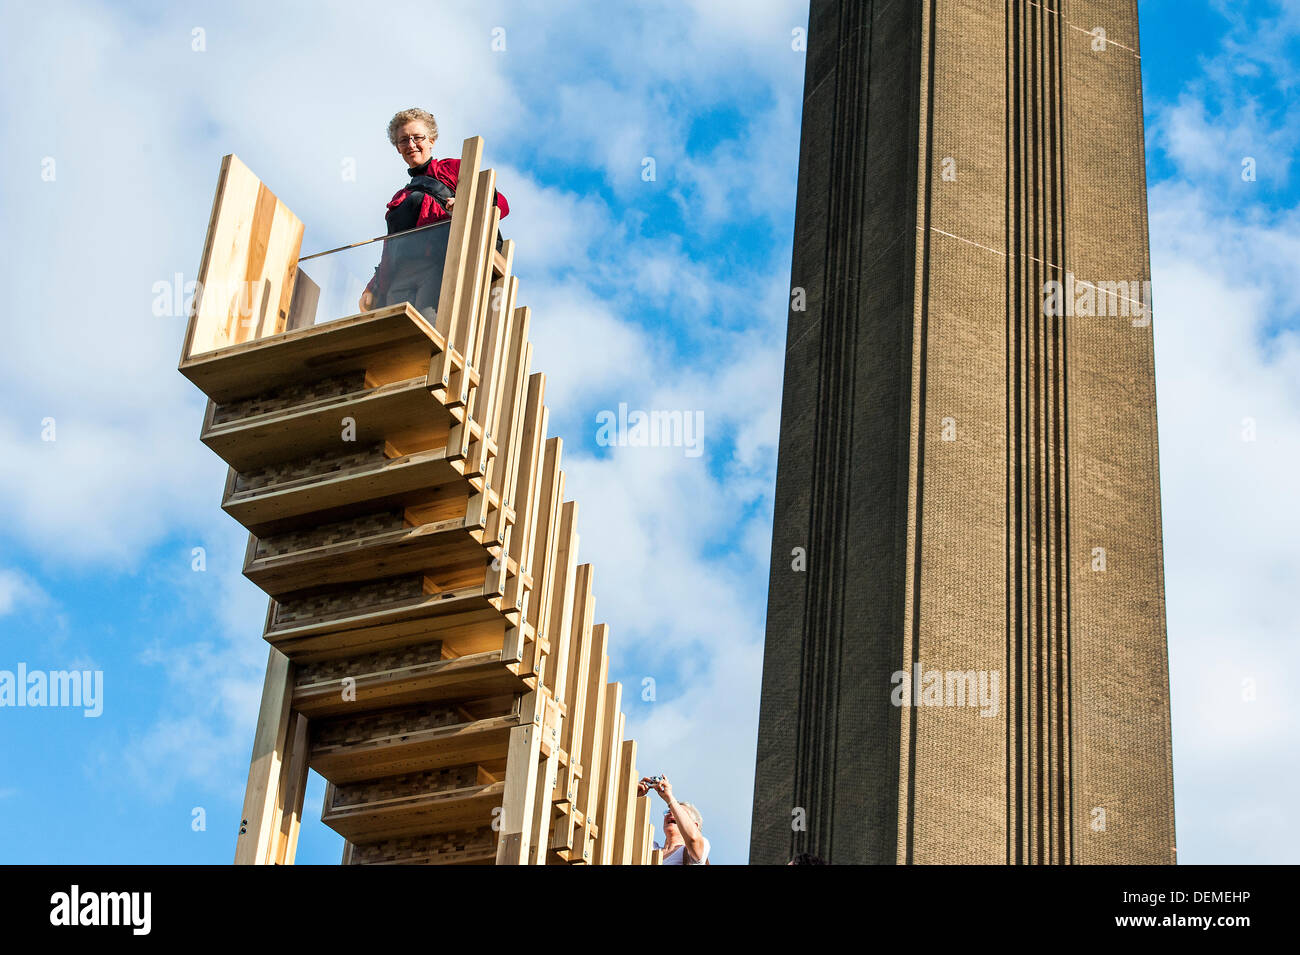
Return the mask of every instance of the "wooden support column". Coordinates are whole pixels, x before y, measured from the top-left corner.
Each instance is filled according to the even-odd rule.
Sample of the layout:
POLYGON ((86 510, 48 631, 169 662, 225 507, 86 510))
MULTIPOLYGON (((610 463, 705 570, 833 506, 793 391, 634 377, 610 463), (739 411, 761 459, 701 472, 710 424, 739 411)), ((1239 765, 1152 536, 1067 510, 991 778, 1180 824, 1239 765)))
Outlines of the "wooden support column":
POLYGON ((308 773, 310 753, 307 718, 298 713, 292 713, 290 722, 289 749, 287 758, 283 760, 277 803, 280 816, 274 858, 275 864, 290 865, 294 863, 308 773))
POLYGON ((605 685, 605 719, 602 736, 601 762, 604 772, 603 784, 598 794, 597 816, 599 825, 596 863, 603 865, 613 864, 613 848, 616 832, 617 808, 617 795, 621 764, 621 740, 624 729, 624 717, 621 711, 622 683, 614 682, 605 685))
POLYGON ((500 817, 496 865, 528 864, 533 856, 530 852, 535 801, 538 789, 537 779, 546 700, 542 693, 535 691, 524 696, 521 701, 521 724, 510 732, 505 779, 506 785, 500 817))
POLYGON ((650 793, 643 797, 636 798, 635 821, 632 830, 632 856, 631 863, 635 865, 644 865, 648 863, 648 857, 651 847, 651 841, 653 830, 653 825, 650 820, 650 793))
POLYGON ((633 858, 634 841, 640 834, 635 830, 638 798, 645 798, 636 796, 639 779, 636 774, 636 741, 624 740, 621 745, 621 750, 618 785, 615 794, 617 815, 612 857, 612 865, 630 865, 633 858))
POLYGON ((292 685, 292 665, 287 656, 271 647, 265 678, 235 856, 235 864, 266 864, 273 861, 272 852, 279 821, 276 811, 282 762, 287 747, 292 685))

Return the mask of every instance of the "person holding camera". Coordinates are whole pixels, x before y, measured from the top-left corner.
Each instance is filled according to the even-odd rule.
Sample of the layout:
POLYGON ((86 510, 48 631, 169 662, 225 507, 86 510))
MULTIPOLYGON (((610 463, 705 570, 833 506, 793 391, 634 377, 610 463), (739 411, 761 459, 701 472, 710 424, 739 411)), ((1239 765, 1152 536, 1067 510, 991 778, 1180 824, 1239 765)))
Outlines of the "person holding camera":
POLYGON ((709 840, 702 835, 702 816, 696 807, 689 803, 678 802, 673 795, 671 784, 665 776, 643 777, 638 784, 638 796, 644 796, 652 789, 656 791, 668 806, 663 818, 664 842, 654 847, 663 850, 662 865, 707 865, 710 848, 709 840))

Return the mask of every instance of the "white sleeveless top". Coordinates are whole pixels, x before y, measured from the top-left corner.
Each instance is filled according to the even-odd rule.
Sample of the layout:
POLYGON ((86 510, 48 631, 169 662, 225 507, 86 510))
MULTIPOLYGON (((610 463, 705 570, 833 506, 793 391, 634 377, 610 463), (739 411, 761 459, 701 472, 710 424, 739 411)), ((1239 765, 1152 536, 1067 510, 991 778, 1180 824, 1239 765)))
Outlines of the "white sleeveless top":
MULTIPOLYGON (((704 858, 697 861, 688 854, 684 843, 677 846, 670 852, 664 854, 661 865, 704 865, 710 851, 710 844, 707 838, 704 838, 704 858)), ((662 849, 662 845, 656 841, 655 848, 662 849)))

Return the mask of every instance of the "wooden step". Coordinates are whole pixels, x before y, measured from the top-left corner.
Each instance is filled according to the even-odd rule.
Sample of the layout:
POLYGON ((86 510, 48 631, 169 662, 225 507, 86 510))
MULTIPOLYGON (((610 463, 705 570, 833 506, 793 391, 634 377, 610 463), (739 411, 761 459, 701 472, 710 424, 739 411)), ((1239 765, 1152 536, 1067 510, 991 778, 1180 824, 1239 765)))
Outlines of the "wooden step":
POLYGON ((382 735, 360 741, 311 747, 310 766, 326 779, 337 785, 380 777, 472 763, 483 763, 505 758, 510 731, 519 724, 519 715, 504 715, 446 726, 382 735))
POLYGON ((490 622, 509 621, 510 616, 494 606, 483 586, 455 590, 446 595, 427 595, 384 606, 280 625, 273 621, 264 634, 265 639, 296 662, 335 658, 409 645, 436 638, 441 630, 490 622))
POLYGON ((386 440, 399 447, 420 446, 421 439, 434 434, 445 434, 456 419, 429 392, 426 373, 407 380, 304 402, 293 407, 206 425, 200 437, 204 444, 240 473, 341 448, 344 417, 355 421, 354 440, 358 446, 386 440))
POLYGON ((497 850, 493 848, 446 852, 433 851, 420 853, 412 853, 407 856, 372 862, 355 860, 350 864, 359 865, 492 865, 496 864, 497 850))
POLYGON ((535 678, 518 676, 519 662, 505 662, 500 649, 456 658, 417 664, 348 677, 338 677, 296 685, 292 700, 293 709, 312 719, 333 715, 422 702, 428 703, 451 702, 502 694, 526 692, 536 686, 535 678))
POLYGON ((343 807, 333 806, 329 791, 321 821, 350 842, 370 842, 388 838, 446 831, 490 823, 492 810, 501 805, 505 789, 503 780, 445 791, 396 796, 343 807))
POLYGON ((274 598, 308 588, 370 580, 421 571, 460 565, 485 569, 492 556, 480 541, 482 528, 468 526, 464 517, 358 537, 339 543, 247 560, 243 575, 274 598))
POLYGON ((242 399, 291 384, 360 369, 382 367, 392 370, 388 380, 408 378, 427 370, 432 355, 445 349, 444 338, 409 303, 400 304, 217 349, 181 363, 178 370, 219 405, 242 399), (402 367, 411 369, 409 374, 399 374, 402 367))
POLYGON ((241 491, 229 489, 221 508, 258 538, 339 519, 368 510, 416 505, 426 499, 434 489, 466 480, 448 457, 445 447, 359 465, 328 473, 241 491))
POLYGON ((344 863, 355 865, 472 865, 495 864, 500 836, 489 825, 475 830, 456 830, 423 836, 407 837, 361 844, 351 844, 344 863))

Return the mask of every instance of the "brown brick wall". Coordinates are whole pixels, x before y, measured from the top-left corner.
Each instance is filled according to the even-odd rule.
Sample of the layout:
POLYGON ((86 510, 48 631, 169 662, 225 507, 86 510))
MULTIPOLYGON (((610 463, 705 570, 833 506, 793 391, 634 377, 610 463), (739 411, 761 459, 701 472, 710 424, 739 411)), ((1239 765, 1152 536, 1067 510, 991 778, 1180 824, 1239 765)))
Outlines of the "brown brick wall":
POLYGON ((1140 70, 1133 0, 936 0, 886 5, 814 0, 811 9, 792 284, 808 290, 808 312, 790 311, 751 851, 754 862, 780 862, 805 849, 842 862, 1172 862, 1173 806, 1151 327, 1134 327, 1128 317, 1044 315, 1043 284, 1071 272, 1089 283, 1149 279, 1140 70), (997 717, 984 717, 976 707, 882 706, 892 673, 914 664, 928 670, 998 674, 997 717), (791 547, 807 547, 807 571, 791 572, 791 547), (1107 571, 1091 570, 1093 547, 1106 547, 1107 571), (1094 51, 1092 29, 1106 28, 1107 49, 1094 51), (1106 811, 1106 829, 1095 827, 1095 809, 1106 811))

